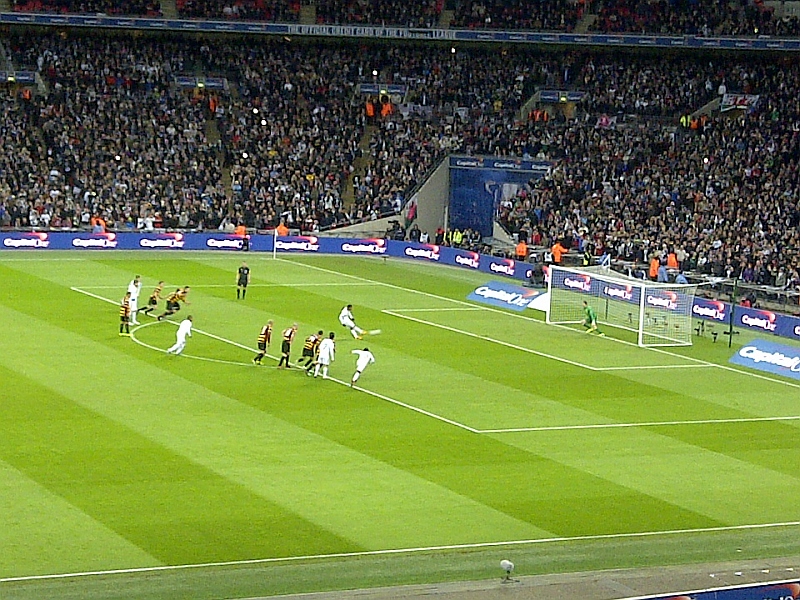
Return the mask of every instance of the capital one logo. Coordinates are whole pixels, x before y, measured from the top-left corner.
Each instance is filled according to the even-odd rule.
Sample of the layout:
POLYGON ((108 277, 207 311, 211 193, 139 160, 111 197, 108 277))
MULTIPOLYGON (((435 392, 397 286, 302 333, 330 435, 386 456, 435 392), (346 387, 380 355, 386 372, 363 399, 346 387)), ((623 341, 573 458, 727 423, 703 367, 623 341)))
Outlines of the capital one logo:
POLYGON ((291 239, 282 239, 276 238, 275 245, 276 250, 299 251, 315 252, 319 250, 320 246, 317 237, 311 236, 298 236, 291 239))
POLYGON ((669 310, 676 310, 678 307, 678 295, 674 292, 662 292, 662 295, 647 295, 646 300, 648 305, 669 310))
POLYGON ((146 237, 140 240, 139 243, 140 247, 156 249, 161 248, 170 248, 179 249, 183 248, 185 243, 183 233, 166 233, 153 237, 146 237))
POLYGON ((632 300, 633 296, 632 291, 632 286, 627 286, 624 288, 620 288, 606 285, 604 288, 603 293, 611 298, 615 298, 628 301, 632 300))
POLYGON ((439 251, 439 247, 435 245, 425 245, 424 247, 418 248, 407 247, 404 251, 404 255, 414 258, 420 258, 435 261, 439 261, 440 257, 439 251))
POLYGON ((50 244, 47 233, 43 232, 32 232, 30 233, 25 233, 20 237, 11 237, 3 239, 3 246, 10 248, 48 248, 50 244))
POLYGON ((103 234, 92 234, 91 236, 87 237, 80 236, 73 238, 71 243, 73 247, 82 248, 97 248, 101 249, 106 248, 116 248, 118 244, 115 233, 105 233, 103 234))
POLYGON ((741 315, 741 323, 749 327, 760 329, 771 332, 775 331, 777 324, 777 316, 773 313, 766 311, 761 311, 759 316, 755 316, 748 314, 741 315))
POLYGON ((508 259, 503 259, 503 262, 491 262, 489 266, 490 271, 510 276, 513 276, 515 273, 515 261, 508 259))
POLYGON ((564 287, 584 292, 589 292, 591 289, 591 278, 586 275, 577 275, 575 276, 566 276, 563 281, 564 287))
POLYGON ((725 307, 724 303, 716 301, 708 301, 704 304, 695 304, 692 308, 692 313, 698 316, 720 321, 724 321, 726 317, 725 307))
POLYGON ((387 250, 386 241, 382 239, 368 239, 354 243, 343 243, 340 249, 344 252, 353 253, 384 254, 387 250))
POLYGON ((219 249, 242 249, 243 245, 243 238, 208 238, 206 242, 207 247, 219 249))
POLYGON ((480 255, 472 252, 467 255, 456 254, 454 262, 459 265, 474 269, 478 269, 480 264, 480 255))

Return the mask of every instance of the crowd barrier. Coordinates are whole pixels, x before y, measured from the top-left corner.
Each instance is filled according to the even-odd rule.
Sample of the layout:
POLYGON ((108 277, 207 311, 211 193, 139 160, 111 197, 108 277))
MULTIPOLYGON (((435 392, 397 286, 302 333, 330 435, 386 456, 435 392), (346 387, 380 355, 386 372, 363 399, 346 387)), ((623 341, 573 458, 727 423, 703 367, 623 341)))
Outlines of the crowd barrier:
POLYGON ((444 246, 387 240, 379 238, 360 239, 307 236, 276 237, 272 235, 252 235, 245 237, 220 233, 137 233, 129 232, 96 234, 75 232, 0 232, 0 247, 6 250, 21 250, 42 249, 63 250, 76 249, 102 251, 115 249, 122 250, 156 250, 171 251, 194 250, 240 251, 296 253, 382 256, 403 258, 459 267, 526 281, 530 279, 533 265, 517 261, 444 246))
MULTIPOLYGON (((796 340, 800 340, 800 318, 771 311, 740 306, 736 306, 733 315, 733 326, 759 333, 765 333, 796 340)), ((693 317, 726 325, 729 324, 732 307, 730 303, 696 297, 692 310, 693 317)))
POLYGON ((768 584, 757 584, 699 591, 675 595, 650 596, 643 600, 796 600, 800 595, 800 582, 794 581, 784 581, 768 584))

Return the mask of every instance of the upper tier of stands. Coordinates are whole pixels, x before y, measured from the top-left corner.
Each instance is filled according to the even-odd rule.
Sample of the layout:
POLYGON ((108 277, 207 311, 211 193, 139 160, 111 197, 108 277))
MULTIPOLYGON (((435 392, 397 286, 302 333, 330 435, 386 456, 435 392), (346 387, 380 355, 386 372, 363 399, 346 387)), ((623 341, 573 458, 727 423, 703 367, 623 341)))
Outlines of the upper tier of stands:
MULTIPOLYGON (((609 33, 657 34, 714 36, 761 36, 800 37, 800 17, 778 14, 759 0, 606 0, 590 2, 580 0, 453 0, 449 10, 445 10, 445 0, 418 0, 396 3, 373 0, 315 0, 310 3, 311 14, 318 24, 345 24, 426 28, 448 27, 470 29, 490 29, 571 32, 587 17, 584 29, 609 33)), ((287 23, 300 22, 301 0, 176 0, 177 15, 182 18, 231 19, 287 23)), ((13 9, 17 11, 144 16, 162 16, 160 0, 13 0, 13 9)))

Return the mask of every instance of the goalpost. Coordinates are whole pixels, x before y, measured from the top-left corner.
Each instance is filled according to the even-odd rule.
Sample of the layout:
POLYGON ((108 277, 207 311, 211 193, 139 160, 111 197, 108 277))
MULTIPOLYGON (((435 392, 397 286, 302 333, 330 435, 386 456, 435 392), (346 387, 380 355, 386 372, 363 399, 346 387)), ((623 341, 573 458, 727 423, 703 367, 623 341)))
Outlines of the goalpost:
POLYGON ((612 271, 606 267, 570 268, 551 265, 549 269, 549 304, 546 313, 546 322, 552 324, 582 323, 584 319, 583 302, 587 302, 596 312, 602 326, 611 326, 637 333, 637 344, 642 347, 659 346, 692 346, 692 329, 691 310, 698 285, 663 284, 637 279, 612 271))

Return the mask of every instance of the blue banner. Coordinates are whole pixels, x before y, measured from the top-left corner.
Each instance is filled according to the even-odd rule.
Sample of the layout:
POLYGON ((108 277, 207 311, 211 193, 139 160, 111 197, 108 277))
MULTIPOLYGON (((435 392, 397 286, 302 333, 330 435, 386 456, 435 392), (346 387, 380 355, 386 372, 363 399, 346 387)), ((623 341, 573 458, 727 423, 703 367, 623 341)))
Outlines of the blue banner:
POLYGON ((167 251, 200 250, 237 251, 272 252, 275 243, 278 252, 378 256, 387 256, 438 263, 524 280, 528 280, 533 272, 531 264, 450 247, 388 240, 380 238, 338 238, 311 236, 289 236, 276 238, 272 235, 249 235, 245 237, 222 233, 199 233, 165 232, 158 233, 114 232, 98 234, 85 232, 1 232, 0 237, 0 248, 7 250, 29 250, 42 249, 63 250, 76 249, 100 251, 117 249, 122 250, 152 250, 167 251))
POLYGON ((775 374, 800 380, 800 348, 783 345, 760 339, 756 339, 748 344, 741 347, 738 351, 729 361, 731 363, 775 374))
POLYGON ((694 592, 677 595, 673 594, 668 596, 652 596, 649 600, 796 600, 800 595, 800 583, 792 581, 764 584, 757 584, 746 586, 694 592))
POLYGON ((503 308, 507 308, 517 311, 524 311, 528 306, 541 292, 528 288, 497 281, 490 281, 485 284, 477 288, 467 296, 467 299, 503 308))
POLYGON ((720 323, 728 323, 730 318, 731 304, 724 302, 715 300, 711 300, 703 298, 695 298, 692 310, 693 317, 720 323))
POLYGON ((450 171, 449 228, 462 230, 471 229, 479 232, 484 237, 492 236, 495 212, 502 201, 515 199, 518 191, 526 186, 530 180, 540 178, 549 172, 551 165, 545 161, 533 161, 510 158, 488 157, 450 156, 449 161, 450 171))
POLYGON ((734 321, 735 326, 772 334, 793 339, 800 340, 800 318, 764 310, 742 307, 737 306, 734 312, 735 316, 734 321))

